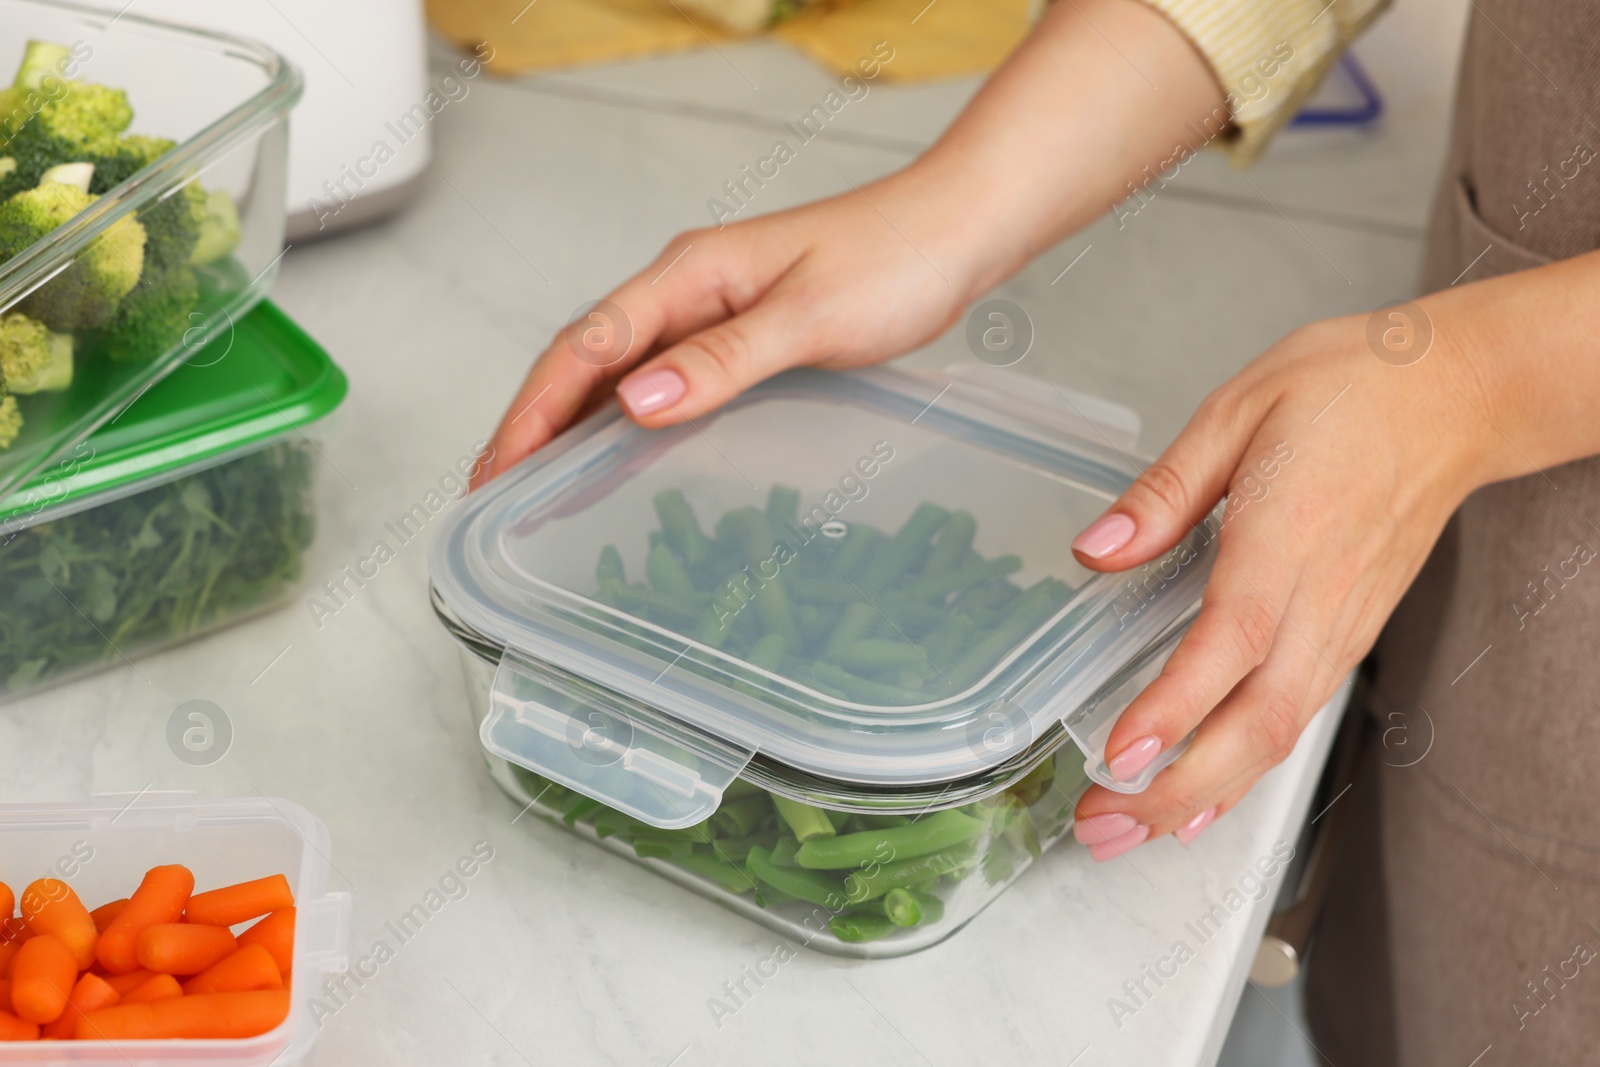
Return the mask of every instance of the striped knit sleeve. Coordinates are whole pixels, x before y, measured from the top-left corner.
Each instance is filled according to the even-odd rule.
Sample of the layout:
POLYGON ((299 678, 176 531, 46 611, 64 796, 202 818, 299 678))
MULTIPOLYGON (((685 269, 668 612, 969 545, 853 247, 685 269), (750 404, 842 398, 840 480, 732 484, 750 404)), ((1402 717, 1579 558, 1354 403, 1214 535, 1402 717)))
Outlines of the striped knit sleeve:
POLYGON ((1388 5, 1387 0, 1144 0, 1167 16, 1209 62, 1226 94, 1229 117, 1208 125, 1208 132, 1239 167, 1258 159, 1274 134, 1291 120, 1352 40, 1388 5))

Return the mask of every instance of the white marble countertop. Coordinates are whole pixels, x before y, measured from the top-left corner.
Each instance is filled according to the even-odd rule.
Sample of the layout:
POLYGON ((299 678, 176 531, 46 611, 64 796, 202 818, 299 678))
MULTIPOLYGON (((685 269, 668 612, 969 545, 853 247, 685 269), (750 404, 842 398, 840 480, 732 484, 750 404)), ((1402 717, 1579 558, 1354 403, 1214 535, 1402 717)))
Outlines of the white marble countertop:
MULTIPOLYGON (((1257 860, 1296 836, 1335 723, 1321 714, 1290 759, 1188 850, 1166 839, 1104 866, 1063 844, 952 940, 915 957, 863 963, 803 951, 720 1026, 707 1006, 725 982, 772 951, 777 936, 644 871, 519 813, 483 774, 453 647, 428 608, 424 544, 419 539, 320 626, 301 602, 204 639, 0 709, 0 801, 57 800, 148 788, 291 797, 332 828, 336 887, 355 895, 352 952, 359 957, 478 840, 492 842, 494 860, 322 1026, 320 1064, 907 1064, 1031 1063, 1208 1065, 1216 1061, 1272 901, 1251 901, 1202 945, 1186 925, 1238 887, 1257 860), (211 767, 188 767, 167 750, 164 724, 176 705, 197 697, 220 705, 235 726, 233 750, 211 767), (1107 1002, 1183 939, 1194 957, 1118 1026, 1107 1002)), ((336 356, 352 378, 350 400, 328 425, 315 584, 354 560, 487 433, 534 353, 567 316, 642 264, 672 233, 707 221, 705 202, 730 173, 768 147, 777 123, 826 92, 828 76, 778 45, 757 44, 515 83, 477 82, 436 121, 438 158, 415 204, 393 222, 286 254, 274 297, 336 356)), ((1246 184, 1216 159, 1205 159, 1122 229, 1108 219, 1052 251, 1002 290, 1036 320, 1036 351, 1019 369, 1124 403, 1145 415, 1147 452, 1170 439, 1199 398, 1278 334, 1311 317, 1368 308, 1409 293, 1439 145, 1445 78, 1418 79, 1404 21, 1374 38, 1371 54, 1393 59, 1392 123, 1375 133, 1290 134, 1246 184)), ((764 210, 804 201, 904 164, 972 90, 968 81, 874 92, 765 190, 764 210)), ((958 328, 911 361, 940 364, 967 357, 958 328)))

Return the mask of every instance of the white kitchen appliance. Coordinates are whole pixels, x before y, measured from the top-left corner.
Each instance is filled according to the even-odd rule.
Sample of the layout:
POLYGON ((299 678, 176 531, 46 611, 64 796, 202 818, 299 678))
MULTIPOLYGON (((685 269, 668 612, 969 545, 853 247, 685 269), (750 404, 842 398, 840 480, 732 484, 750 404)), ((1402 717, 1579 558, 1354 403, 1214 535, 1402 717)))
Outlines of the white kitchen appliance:
MULTIPOLYGON (((407 116, 428 114, 424 105, 430 90, 426 60, 426 31, 421 0, 130 0, 128 12, 256 39, 287 55, 304 74, 305 94, 290 120, 287 241, 302 242, 371 221, 400 207, 417 184, 431 156, 431 132, 427 119, 398 123, 407 116), (387 150, 375 154, 379 141, 387 150)), ((184 72, 173 69, 171 77, 181 79, 184 72)))

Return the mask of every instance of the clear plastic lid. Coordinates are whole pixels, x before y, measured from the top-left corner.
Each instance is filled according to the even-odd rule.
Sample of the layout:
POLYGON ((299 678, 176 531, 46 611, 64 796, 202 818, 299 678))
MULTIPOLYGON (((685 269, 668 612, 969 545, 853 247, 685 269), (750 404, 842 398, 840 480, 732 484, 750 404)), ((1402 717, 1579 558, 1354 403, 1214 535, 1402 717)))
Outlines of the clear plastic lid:
POLYGON ((1069 542, 1122 492, 1141 467, 1127 455, 1136 419, 1104 403, 1000 372, 936 378, 878 370, 845 374, 793 371, 754 388, 713 415, 665 431, 641 431, 613 408, 595 416, 467 500, 435 541, 430 569, 438 597, 462 625, 503 654, 482 736, 491 751, 659 822, 691 821, 756 754, 822 779, 889 787, 959 781, 1006 762, 1060 724, 1084 750, 1090 775, 1124 792, 1140 789, 1182 749, 1173 749, 1134 782, 1115 782, 1103 769, 1103 740, 1127 699, 1106 699, 1134 667, 1163 652, 1197 608, 1214 550, 1211 531, 1199 527, 1169 556, 1133 572, 1099 576, 1076 563, 1069 542), (562 699, 551 699, 549 666, 567 680, 562 699))

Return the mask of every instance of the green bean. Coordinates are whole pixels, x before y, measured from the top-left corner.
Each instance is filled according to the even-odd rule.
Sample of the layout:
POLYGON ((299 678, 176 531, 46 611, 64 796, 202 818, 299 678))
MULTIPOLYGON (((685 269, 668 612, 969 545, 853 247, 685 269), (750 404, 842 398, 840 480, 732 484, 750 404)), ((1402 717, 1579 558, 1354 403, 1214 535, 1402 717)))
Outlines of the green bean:
POLYGON ((883 539, 883 535, 873 527, 857 524, 851 528, 830 561, 826 573, 827 578, 838 580, 855 579, 877 546, 883 539))
POLYGON ((679 489, 667 489, 655 495, 653 504, 662 525, 664 539, 692 568, 704 564, 712 554, 713 545, 702 531, 691 507, 679 489))
POLYGON ((871 870, 855 870, 845 877, 846 897, 853 903, 860 903, 881 897, 891 889, 911 886, 926 881, 930 878, 960 870, 971 863, 975 854, 975 845, 969 841, 941 852, 882 864, 871 870))
POLYGON ((824 658, 833 655, 861 638, 879 617, 877 611, 870 604, 858 602, 846 608, 837 624, 829 635, 823 649, 824 658))
POLYGON ((834 651, 834 657, 841 665, 854 670, 867 671, 924 667, 927 663, 927 658, 915 645, 899 640, 862 639, 846 645, 834 651))
POLYGON ((850 869, 874 862, 884 863, 905 860, 941 851, 975 838, 983 832, 985 823, 953 808, 927 815, 905 826, 821 838, 802 842, 795 858, 801 866, 811 869, 850 869))
POLYGON ((1003 608, 1014 600, 1022 591, 1017 585, 1008 580, 997 578, 974 583, 961 593, 953 605, 960 611, 994 610, 1003 608))
POLYGON ((713 830, 727 837, 739 837, 754 832, 773 811, 772 803, 764 793, 745 797, 729 803, 726 799, 710 819, 713 830))
POLYGON ((842 908, 846 902, 843 885, 836 877, 817 871, 780 867, 770 862, 770 853, 757 845, 751 849, 746 860, 746 871, 780 892, 810 903, 834 909, 842 908))
POLYGON ((805 647, 810 648, 818 646, 824 642, 828 633, 832 630, 837 621, 839 613, 835 610, 808 604, 798 604, 795 609, 797 626, 805 647))
POLYGON ((916 892, 907 888, 894 888, 884 896, 884 912, 890 922, 899 927, 906 927, 936 923, 943 917, 944 903, 942 899, 933 895, 916 892))
POLYGON ((771 849, 779 839, 777 831, 762 831, 739 837, 725 837, 714 841, 705 846, 712 854, 726 862, 742 867, 748 855, 750 848, 758 846, 771 849))
POLYGON ((619 550, 613 545, 606 545, 601 551, 596 570, 597 581, 601 589, 612 583, 625 584, 626 580, 624 565, 619 550))
POLYGON ((775 865, 787 867, 799 867, 800 865, 795 858, 800 844, 794 836, 785 835, 779 837, 776 843, 772 846, 770 859, 775 865))
POLYGON ((796 838, 803 843, 813 838, 834 835, 835 831, 826 811, 808 804, 773 794, 772 799, 780 817, 794 832, 796 838))
POLYGON ((898 532, 875 553, 857 583, 868 596, 884 588, 911 568, 917 557, 926 547, 946 520, 948 513, 944 508, 926 502, 917 508, 898 532))
POLYGON ((797 522, 800 499, 799 491, 789 487, 775 484, 770 488, 766 508, 766 514, 772 530, 781 530, 786 523, 792 525, 797 522))
POLYGON ((693 842, 676 838, 649 836, 639 836, 631 842, 636 854, 641 858, 656 858, 680 861, 693 855, 693 842))
POLYGON ((908 634, 924 635, 949 617, 949 609, 938 603, 930 603, 916 599, 899 590, 889 590, 879 594, 872 600, 872 606, 881 613, 880 618, 888 620, 888 631, 899 638, 908 634))
POLYGON ((671 857, 671 862, 689 872, 713 882, 729 892, 742 893, 752 891, 756 881, 746 872, 717 856, 692 853, 686 856, 671 857))
POLYGON ((777 572, 780 564, 771 528, 765 514, 752 508, 740 508, 728 513, 719 521, 717 529, 719 539, 740 546, 747 565, 746 570, 752 575, 756 587, 753 592, 753 603, 765 631, 780 634, 791 647, 799 648, 800 641, 792 607, 784 585, 783 576, 777 572), (769 576, 766 572, 769 567, 773 573, 769 576))
POLYGON ((688 603, 698 603, 704 599, 696 590, 683 563, 670 548, 663 544, 652 549, 647 558, 646 571, 651 585, 660 593, 688 603))
POLYGON ((857 703, 896 706, 922 701, 922 694, 899 686, 888 685, 859 677, 833 664, 824 662, 815 664, 812 668, 812 676, 819 682, 840 692, 848 699, 857 703))
POLYGON ((925 639, 929 646, 929 659, 938 664, 949 664, 959 656, 964 649, 970 647, 978 631, 978 627, 971 619, 961 616, 954 616, 925 639))
POLYGON ((801 899, 783 892, 763 882, 758 881, 754 893, 754 901, 759 907, 767 908, 786 903, 799 901, 801 899))
POLYGON ((582 797, 580 801, 568 807, 563 816, 564 822, 569 826, 573 826, 577 822, 597 813, 603 806, 600 802, 587 797, 582 797))
POLYGON ((592 826, 597 837, 603 839, 616 834, 638 832, 637 828, 651 829, 646 825, 615 809, 607 807, 596 815, 592 822, 592 826))
POLYGON ((836 915, 829 922, 829 928, 836 938, 847 943, 860 943, 878 940, 888 936, 899 928, 884 915, 866 911, 836 915))
POLYGON ((980 560, 943 571, 920 576, 907 584, 904 591, 908 597, 923 600, 941 599, 959 591, 963 591, 978 583, 1002 578, 1022 568, 1021 560, 1012 554, 989 560, 980 560))
POLYGON ((945 673, 956 688, 965 688, 987 671, 1014 645, 1043 622, 1064 602, 1069 589, 1057 579, 1045 578, 1027 590, 1013 603, 1005 621, 972 647, 945 673))
POLYGON ((969 511, 957 510, 950 513, 940 531, 936 542, 921 570, 924 575, 933 574, 953 568, 961 563, 972 545, 976 530, 976 520, 969 511))
POLYGON ((866 829, 884 829, 907 825, 913 821, 910 817, 900 814, 861 813, 856 816, 866 829))
POLYGON ((819 605, 829 607, 840 607, 857 602, 861 599, 855 590, 844 579, 824 578, 797 578, 788 580, 787 585, 796 603, 819 605))
POLYGON ((768 632, 760 638, 745 657, 746 661, 753 665, 769 671, 776 671, 781 667, 788 645, 783 636, 778 633, 768 632))

